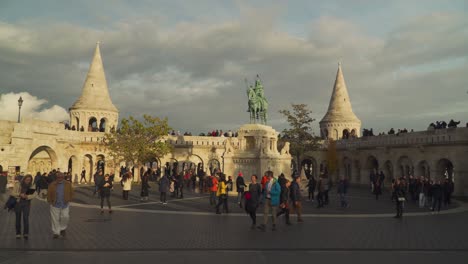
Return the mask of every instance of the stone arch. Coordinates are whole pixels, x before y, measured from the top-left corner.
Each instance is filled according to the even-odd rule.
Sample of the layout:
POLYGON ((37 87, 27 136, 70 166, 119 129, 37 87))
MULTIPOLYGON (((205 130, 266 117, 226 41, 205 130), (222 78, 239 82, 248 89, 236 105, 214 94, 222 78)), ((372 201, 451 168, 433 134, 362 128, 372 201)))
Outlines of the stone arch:
POLYGON ((197 175, 201 173, 204 169, 204 162, 202 158, 198 155, 194 154, 190 154, 192 155, 189 155, 186 161, 186 162, 190 163, 189 168, 190 169, 194 171, 197 175))
POLYGON ((57 168, 58 164, 58 160, 56 152, 51 148, 48 146, 40 146, 34 150, 30 156, 28 163, 28 172, 36 174, 35 173, 38 171, 30 171, 32 168, 34 163, 34 169, 38 170, 42 173, 51 171, 53 169, 57 168), (41 166, 37 167, 38 164, 44 164, 41 166))
POLYGON ((77 131, 80 129, 80 120, 77 116, 73 117, 75 118, 76 127, 75 127, 77 131))
POLYGON ((407 156, 401 156, 398 160, 397 164, 399 171, 401 177, 409 177, 410 175, 414 175, 414 168, 413 163, 409 157, 407 156))
POLYGON ((307 157, 301 161, 301 172, 303 167, 304 169, 305 174, 308 179, 312 177, 317 177, 317 161, 312 157, 307 157))
POLYGON ((345 156, 343 159, 342 166, 343 170, 342 177, 343 175, 346 179, 351 180, 353 175, 352 174, 352 160, 349 158, 345 156))
POLYGON ((436 171, 437 175, 435 175, 435 178, 438 179, 442 179, 446 178, 454 182, 455 182, 454 168, 453 164, 449 159, 443 158, 437 162, 437 166, 436 171))
POLYGON ((169 162, 168 160, 165 164, 165 168, 164 170, 166 175, 171 175, 171 176, 176 174, 177 173, 178 173, 179 162, 177 159, 173 158, 169 158, 169 162))
POLYGON ((333 139, 337 140, 338 138, 339 140, 339 133, 337 129, 334 129, 333 132, 333 139))
POLYGON ((392 162, 389 160, 387 160, 384 164, 382 170, 385 175, 385 182, 391 182, 394 178, 394 170, 392 162))
POLYGON ((423 160, 419 162, 417 166, 416 171, 417 174, 413 175, 414 176, 419 177, 423 176, 424 177, 430 178, 431 177, 430 172, 430 168, 429 163, 425 160, 423 160))
POLYGON ((342 133, 342 137, 343 139, 347 139, 349 138, 351 134, 349 130, 349 128, 348 130, 347 128, 343 130, 342 133))
POLYGON ((108 131, 107 127, 108 121, 108 119, 104 117, 100 119, 99 124, 99 132, 104 132, 108 131))
POLYGON ((98 131, 98 127, 97 118, 95 117, 90 117, 88 121, 88 130, 86 131, 90 132, 94 132, 98 131))
POLYGON ((370 181, 370 177, 373 172, 375 175, 376 171, 377 173, 379 168, 379 163, 376 157, 372 155, 369 155, 367 158, 365 165, 365 172, 366 170, 367 174, 369 176, 367 179, 369 183, 370 181))
POLYGON ((79 169, 78 158, 74 155, 73 155, 69 158, 68 163, 68 170, 67 170, 70 174, 72 178, 73 180, 76 173, 78 175, 80 173, 79 169))
POLYGON ((219 160, 215 158, 214 158, 210 160, 209 159, 208 166, 209 170, 212 176, 216 171, 218 169, 222 171, 221 166, 221 164, 219 160))
POLYGON ((86 176, 85 176, 90 182, 92 181, 92 177, 94 174, 94 165, 93 158, 91 154, 85 154, 83 158, 83 166, 86 171, 86 176))

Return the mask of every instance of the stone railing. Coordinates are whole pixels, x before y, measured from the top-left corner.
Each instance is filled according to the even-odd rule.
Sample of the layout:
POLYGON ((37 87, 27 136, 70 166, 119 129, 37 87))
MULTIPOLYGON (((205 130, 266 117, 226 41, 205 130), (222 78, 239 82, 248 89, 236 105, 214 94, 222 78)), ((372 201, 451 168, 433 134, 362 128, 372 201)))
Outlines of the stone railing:
MULTIPOLYGON (((226 143, 227 137, 219 137, 199 136, 169 136, 165 137, 166 142, 170 143, 176 147, 193 146, 203 146, 218 147, 222 148, 224 147, 226 143)), ((233 144, 234 146, 238 145, 238 141, 237 138, 232 137, 233 144)))
MULTIPOLYGON (((336 141, 336 146, 338 149, 349 148, 359 148, 389 146, 423 145, 432 145, 455 144, 463 142, 468 143, 468 128, 450 128, 446 129, 442 129, 422 131, 414 132, 402 133, 398 135, 386 135, 365 137, 350 139, 343 139, 336 141)), ((329 143, 326 140, 325 143, 329 143)))

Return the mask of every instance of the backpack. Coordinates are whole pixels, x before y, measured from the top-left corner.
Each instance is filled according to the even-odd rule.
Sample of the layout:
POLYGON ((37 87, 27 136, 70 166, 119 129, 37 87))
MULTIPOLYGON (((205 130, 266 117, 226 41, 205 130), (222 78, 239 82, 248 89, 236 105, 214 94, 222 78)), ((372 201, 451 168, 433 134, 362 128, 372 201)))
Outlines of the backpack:
POLYGON ((213 178, 211 177, 209 177, 207 183, 207 187, 212 188, 213 186, 213 178))
POLYGON ((11 211, 15 208, 17 201, 16 197, 10 196, 8 200, 7 200, 5 204, 4 209, 7 209, 9 213, 11 211))

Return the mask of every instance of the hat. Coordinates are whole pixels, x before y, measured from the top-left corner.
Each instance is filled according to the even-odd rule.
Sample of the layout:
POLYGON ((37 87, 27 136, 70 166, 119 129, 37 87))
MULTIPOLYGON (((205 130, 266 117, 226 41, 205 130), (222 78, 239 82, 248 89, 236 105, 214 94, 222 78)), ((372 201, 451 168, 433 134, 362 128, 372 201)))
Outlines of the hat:
POLYGON ((242 177, 243 175, 241 171, 239 171, 238 176, 242 177))

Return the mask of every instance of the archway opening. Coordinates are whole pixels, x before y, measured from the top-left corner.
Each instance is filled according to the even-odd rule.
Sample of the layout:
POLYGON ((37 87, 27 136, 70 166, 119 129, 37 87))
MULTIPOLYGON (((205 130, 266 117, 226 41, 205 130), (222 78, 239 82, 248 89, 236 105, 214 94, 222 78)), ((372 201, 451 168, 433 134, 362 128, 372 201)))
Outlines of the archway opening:
POLYGON ((344 139, 348 139, 350 137, 350 133, 348 129, 344 129, 342 133, 342 138, 344 139))
POLYGON ((104 132, 106 131, 106 127, 107 121, 105 118, 101 118, 99 125, 99 132, 104 132))
POLYGON ((414 175, 414 167, 412 162, 409 158, 408 156, 403 156, 399 158, 398 163, 398 167, 400 171, 400 177, 408 177, 414 175))
POLYGON ((389 160, 387 160, 384 165, 382 169, 383 174, 384 172, 385 178, 385 182, 390 182, 394 179, 393 166, 392 162, 389 160))
POLYGON ((309 157, 301 161, 301 173, 303 168, 306 178, 309 179, 312 177, 316 177, 317 171, 317 164, 314 158, 309 157))
POLYGON ((431 176, 430 173, 430 169, 429 165, 427 161, 423 160, 424 161, 420 161, 418 164, 416 172, 417 174, 412 176, 420 177, 422 176, 428 178, 432 177, 431 176))
POLYGON ((379 165, 378 160, 372 155, 367 158, 365 169, 366 168, 368 176, 369 176, 368 179, 370 183, 372 177, 373 177, 378 173, 379 165))
POLYGON ((97 119, 95 117, 91 117, 89 120, 88 125, 88 132, 97 132, 98 130, 97 119))
POLYGON ((437 165, 437 179, 448 179, 454 182, 455 182, 454 168, 453 163, 449 160, 444 158, 444 159, 439 160, 439 161, 437 165))
POLYGON ((31 174, 35 174, 38 172, 43 173, 47 173, 51 171, 55 168, 57 168, 58 159, 56 154, 54 150, 47 146, 42 146, 35 149, 30 156, 28 164, 28 170, 31 174))
POLYGON ((216 159, 212 159, 208 162, 208 166, 210 171, 210 175, 214 175, 214 173, 218 172, 222 172, 221 167, 221 163, 216 159))
POLYGON ((83 166, 86 172, 85 178, 89 181, 91 182, 92 180, 92 175, 94 175, 94 171, 93 160, 92 156, 90 154, 86 154, 83 159, 83 166))
POLYGON ((80 128, 80 122, 78 117, 75 117, 75 120, 76 126, 72 126, 72 130, 79 130, 80 128))

